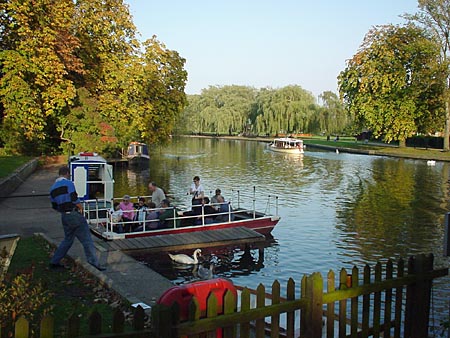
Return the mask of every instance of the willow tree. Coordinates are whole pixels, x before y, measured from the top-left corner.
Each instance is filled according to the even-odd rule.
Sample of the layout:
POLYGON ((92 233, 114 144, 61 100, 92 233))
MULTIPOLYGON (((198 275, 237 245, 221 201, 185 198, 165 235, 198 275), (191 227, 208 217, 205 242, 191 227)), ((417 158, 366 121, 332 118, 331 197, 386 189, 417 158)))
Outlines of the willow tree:
POLYGON ((372 130, 374 137, 382 137, 386 142, 399 141, 400 146, 406 146, 406 139, 419 131, 421 121, 426 121, 428 116, 432 115, 443 120, 442 108, 435 104, 442 96, 443 88, 442 73, 438 62, 439 46, 427 35, 425 31, 413 25, 402 26, 386 25, 373 28, 367 33, 359 50, 347 63, 346 69, 340 73, 338 79, 340 93, 348 110, 359 123, 372 130))
POLYGON ((267 89, 260 91, 257 98, 256 127, 259 133, 267 133, 273 135, 280 133, 286 133, 303 132, 307 131, 317 109, 313 95, 299 86, 287 86, 279 89, 267 89))
POLYGON ((330 91, 326 91, 319 95, 320 100, 322 101, 322 105, 320 108, 316 118, 319 129, 319 131, 328 134, 328 135, 341 133, 351 124, 351 120, 347 114, 341 101, 339 97, 336 93, 330 91))

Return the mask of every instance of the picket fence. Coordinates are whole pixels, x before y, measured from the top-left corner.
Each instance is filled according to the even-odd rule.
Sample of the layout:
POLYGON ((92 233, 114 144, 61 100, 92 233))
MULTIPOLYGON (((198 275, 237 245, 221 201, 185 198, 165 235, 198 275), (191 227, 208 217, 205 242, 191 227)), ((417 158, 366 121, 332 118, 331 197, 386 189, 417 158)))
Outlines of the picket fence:
MULTIPOLYGON (((408 258, 407 267, 401 258, 395 268, 391 259, 383 266, 379 261, 372 270, 367 264, 361 272, 356 266, 349 273, 343 268, 337 277, 332 270, 328 273, 325 285, 320 273, 302 277, 297 297, 294 279, 289 279, 286 286, 286 297, 281 297, 280 283, 275 280, 269 294, 261 283, 256 290, 240 287, 238 300, 231 291, 225 292, 223 299, 218 299, 212 291, 208 297, 205 309, 194 296, 187 302, 174 302, 171 307, 159 304, 152 307, 152 328, 144 329, 144 310, 138 306, 135 312, 132 331, 124 332, 124 316, 118 310, 114 314, 111 333, 101 333, 102 317, 94 311, 89 319, 89 335, 84 337, 155 337, 159 338, 192 337, 222 337, 226 338, 267 337, 303 337, 307 338, 338 337, 392 337, 419 338, 428 337, 430 313, 430 303, 433 279, 447 275, 448 269, 433 269, 433 255, 421 255, 408 258), (188 313, 188 319, 184 321, 179 320, 181 311, 188 313)), ((25 318, 20 318, 16 323, 13 338, 29 338, 28 323, 25 318)), ((47 317, 41 321, 40 337, 53 337, 53 318, 47 317)), ((67 337, 79 337, 79 318, 68 319, 67 337)))

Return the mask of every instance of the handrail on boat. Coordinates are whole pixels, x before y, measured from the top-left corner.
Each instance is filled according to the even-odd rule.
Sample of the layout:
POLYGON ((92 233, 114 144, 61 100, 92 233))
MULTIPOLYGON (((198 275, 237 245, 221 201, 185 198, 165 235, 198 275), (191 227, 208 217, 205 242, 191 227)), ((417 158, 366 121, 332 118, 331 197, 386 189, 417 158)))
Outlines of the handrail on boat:
MULTIPOLYGON (((83 201, 86 217, 91 225, 101 227, 107 232, 119 233, 115 227, 118 224, 141 224, 135 227, 130 227, 132 232, 140 233, 168 229, 176 229, 181 227, 204 226, 212 224, 229 223, 242 220, 256 219, 265 216, 278 216, 278 196, 272 195, 268 195, 267 203, 264 210, 263 205, 258 204, 256 198, 256 187, 253 187, 253 191, 248 198, 238 190, 232 190, 238 197, 233 196, 226 202, 228 205, 228 211, 224 211, 211 214, 205 213, 205 206, 201 205, 196 206, 202 208, 200 213, 184 215, 183 213, 192 209, 191 205, 187 206, 179 205, 166 208, 156 208, 144 210, 133 209, 134 212, 144 212, 140 220, 136 219, 132 221, 120 222, 113 222, 110 211, 116 201, 122 198, 113 198, 109 201, 99 199, 95 199, 83 201), (146 214, 147 212, 164 210, 169 209, 173 210, 173 217, 166 218, 167 224, 164 228, 154 226, 155 222, 159 222, 160 218, 154 219, 147 219, 146 214), (270 215, 271 209, 275 205, 276 215, 270 215), (250 208, 243 207, 246 201, 252 203, 250 208), (232 201, 236 202, 238 207, 234 209, 232 201), (258 212, 257 207, 263 210, 263 212, 258 212), (213 221, 208 220, 209 217, 214 218, 213 221)), ((139 199, 139 197, 144 197, 150 201, 152 196, 137 196, 132 199, 139 199)), ((213 203, 208 206, 216 207, 223 203, 213 203)))

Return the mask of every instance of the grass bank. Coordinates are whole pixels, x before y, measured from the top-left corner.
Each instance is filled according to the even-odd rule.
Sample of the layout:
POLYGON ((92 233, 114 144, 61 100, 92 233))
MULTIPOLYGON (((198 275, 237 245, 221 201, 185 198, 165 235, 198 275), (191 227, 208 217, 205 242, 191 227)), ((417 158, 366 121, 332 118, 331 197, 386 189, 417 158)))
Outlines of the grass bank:
POLYGON ((18 168, 32 159, 33 159, 33 157, 25 156, 0 156, 0 179, 8 176, 11 174, 18 168))
POLYGON ((357 141, 352 137, 344 137, 337 141, 331 140, 327 141, 324 137, 313 137, 309 138, 304 138, 304 143, 307 145, 327 147, 333 150, 338 147, 341 151, 356 152, 364 151, 371 155, 377 155, 397 157, 417 159, 444 161, 450 161, 450 152, 439 149, 412 147, 403 147, 401 148, 396 145, 392 145, 379 142, 372 142, 357 141))
POLYGON ((28 306, 37 302, 37 295, 32 291, 40 288, 46 290, 45 295, 47 299, 42 306, 33 311, 35 315, 33 322, 34 326, 38 324, 43 313, 49 313, 53 315, 55 320, 55 336, 65 336, 67 319, 74 314, 80 318, 81 332, 86 335, 88 331, 88 318, 94 309, 104 318, 102 332, 111 332, 111 327, 108 323, 112 323, 113 309, 118 308, 131 315, 129 303, 104 285, 94 276, 67 258, 62 261, 68 269, 61 270, 53 270, 49 268, 49 260, 54 248, 43 238, 39 236, 20 239, 9 269, 2 290, 9 289, 8 294, 13 296, 2 295, 7 298, 0 301, 11 303, 7 307, 16 312, 17 317, 25 313, 28 306), (15 276, 21 276, 25 281, 21 285, 26 287, 13 287, 15 276))

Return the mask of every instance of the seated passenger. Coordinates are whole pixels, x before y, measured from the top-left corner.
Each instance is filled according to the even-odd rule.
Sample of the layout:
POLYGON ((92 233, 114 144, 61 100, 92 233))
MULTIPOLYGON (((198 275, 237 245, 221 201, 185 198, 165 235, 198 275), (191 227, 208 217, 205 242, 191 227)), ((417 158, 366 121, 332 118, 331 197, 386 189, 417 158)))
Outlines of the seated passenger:
POLYGON ((113 226, 113 231, 118 233, 122 233, 123 231, 123 227, 121 223, 122 221, 123 212, 120 208, 120 204, 119 202, 115 202, 113 206, 109 211, 110 215, 110 219, 113 226))
POLYGON ((144 223, 145 225, 145 230, 155 229, 158 228, 158 221, 159 213, 154 202, 149 202, 148 205, 147 209, 145 211, 145 218, 135 230, 136 231, 144 231, 144 223))
POLYGON ((203 224, 203 222, 202 218, 204 218, 204 224, 209 224, 213 223, 215 218, 218 211, 214 207, 210 205, 210 201, 208 197, 205 196, 202 200, 202 202, 199 216, 194 223, 194 225, 199 225, 203 224))
POLYGON ((123 200, 120 204, 120 208, 123 212, 122 218, 125 233, 126 232, 130 232, 132 223, 134 218, 134 207, 132 203, 130 201, 130 196, 128 195, 124 195, 123 200))
POLYGON ((161 203, 161 208, 159 216, 159 224, 158 228, 170 228, 179 227, 180 225, 180 221, 178 217, 178 212, 176 208, 172 207, 171 208, 170 202, 168 199, 164 199, 161 203))
POLYGON ((219 215, 216 216, 215 221, 218 222, 226 222, 230 220, 233 221, 234 219, 234 215, 233 213, 229 213, 233 211, 231 206, 229 202, 226 202, 223 196, 219 196, 218 198, 219 208, 219 215))
POLYGON ((219 210, 219 205, 217 204, 221 202, 218 201, 219 197, 222 197, 221 192, 221 191, 218 187, 215 191, 215 195, 213 197, 212 195, 211 202, 212 206, 217 210, 219 210))
POLYGON ((145 204, 146 201, 144 197, 139 197, 138 202, 138 203, 134 205, 135 210, 136 210, 134 218, 134 224, 132 225, 133 231, 143 231, 138 229, 142 229, 143 228, 143 224, 145 220, 148 207, 146 203, 145 204))

